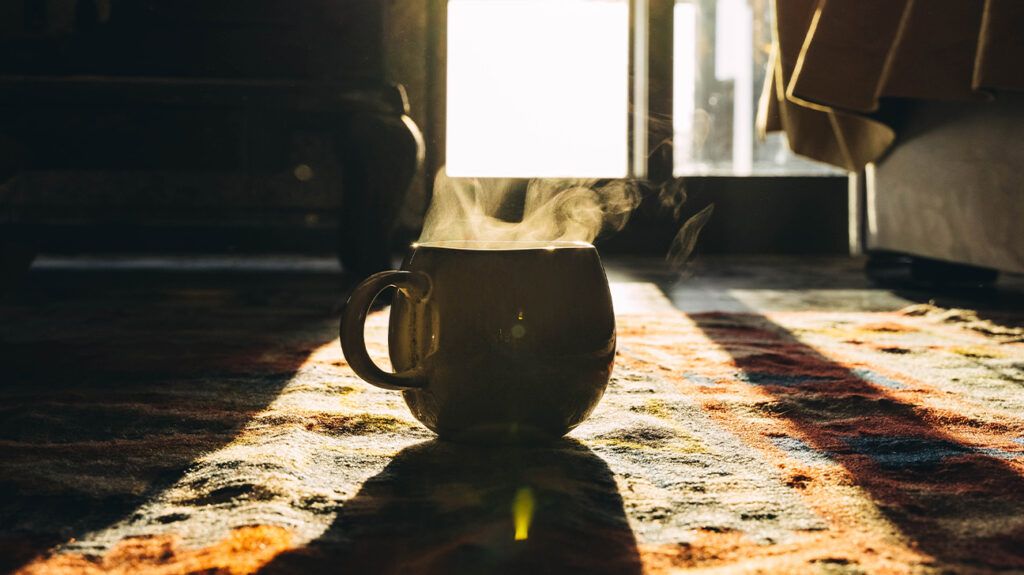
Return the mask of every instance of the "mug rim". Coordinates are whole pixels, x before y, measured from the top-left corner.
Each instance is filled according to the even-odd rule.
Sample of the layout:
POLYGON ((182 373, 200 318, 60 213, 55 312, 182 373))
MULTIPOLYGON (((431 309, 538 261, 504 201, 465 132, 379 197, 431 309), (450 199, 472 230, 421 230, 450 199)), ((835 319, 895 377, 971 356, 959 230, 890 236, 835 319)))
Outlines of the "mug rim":
POLYGON ((411 249, 420 249, 425 248, 470 251, 510 251, 543 250, 552 251, 562 249, 594 248, 593 244, 581 241, 567 240, 544 241, 538 240, 434 240, 432 241, 418 241, 411 244, 411 249))

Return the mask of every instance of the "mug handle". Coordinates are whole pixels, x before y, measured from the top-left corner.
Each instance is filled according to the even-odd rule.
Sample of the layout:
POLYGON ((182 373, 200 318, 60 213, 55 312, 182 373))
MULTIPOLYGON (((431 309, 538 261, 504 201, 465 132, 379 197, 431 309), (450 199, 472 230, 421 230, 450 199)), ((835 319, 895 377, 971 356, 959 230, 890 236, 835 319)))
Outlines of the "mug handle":
POLYGON ((369 277, 356 287, 350 296, 343 310, 340 325, 340 340, 343 353, 349 365, 358 376, 369 383, 382 388, 392 390, 401 390, 422 388, 426 386, 427 381, 424 369, 420 366, 396 373, 389 373, 382 370, 373 362, 367 351, 364 338, 364 325, 370 307, 377 296, 387 287, 396 287, 401 293, 414 300, 422 300, 429 293, 430 281, 426 274, 419 272, 392 270, 377 273, 369 277))

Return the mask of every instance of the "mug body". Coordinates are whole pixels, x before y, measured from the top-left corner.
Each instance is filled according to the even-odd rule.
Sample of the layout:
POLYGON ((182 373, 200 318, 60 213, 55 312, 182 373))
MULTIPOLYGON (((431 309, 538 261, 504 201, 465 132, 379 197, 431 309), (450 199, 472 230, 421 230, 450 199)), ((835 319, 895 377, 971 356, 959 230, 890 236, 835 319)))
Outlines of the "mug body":
POLYGON ((610 379, 616 344, 613 308, 606 277, 595 247, 576 242, 512 243, 439 242, 415 245, 401 269, 423 272, 431 279, 428 297, 416 302, 397 293, 391 312, 389 343, 392 364, 397 371, 420 367, 426 373, 427 385, 402 392, 414 416, 445 439, 482 442, 543 440, 562 436, 585 419, 598 403, 610 379))

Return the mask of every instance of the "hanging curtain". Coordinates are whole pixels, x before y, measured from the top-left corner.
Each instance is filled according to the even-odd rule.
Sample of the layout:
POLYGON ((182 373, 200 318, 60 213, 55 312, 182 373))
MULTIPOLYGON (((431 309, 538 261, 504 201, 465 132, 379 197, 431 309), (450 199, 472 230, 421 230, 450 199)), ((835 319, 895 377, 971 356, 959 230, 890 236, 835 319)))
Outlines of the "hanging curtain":
POLYGON ((989 101, 1001 90, 1024 91, 1024 0, 776 0, 772 71, 766 82, 759 113, 760 131, 785 131, 792 151, 854 172, 883 155, 896 139, 895 131, 875 116, 880 98, 889 97, 945 100, 989 101))

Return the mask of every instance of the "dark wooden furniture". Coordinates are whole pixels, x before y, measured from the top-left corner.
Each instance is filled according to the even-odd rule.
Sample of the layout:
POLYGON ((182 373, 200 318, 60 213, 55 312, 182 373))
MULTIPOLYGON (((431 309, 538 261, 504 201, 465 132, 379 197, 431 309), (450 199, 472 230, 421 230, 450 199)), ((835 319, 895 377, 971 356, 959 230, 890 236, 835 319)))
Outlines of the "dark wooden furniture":
POLYGON ((10 262, 23 260, 24 249, 75 249, 127 247, 151 250, 189 251, 218 244, 250 243, 272 248, 295 228, 337 234, 337 251, 345 267, 363 274, 389 267, 391 227, 422 157, 422 138, 410 118, 403 88, 386 83, 383 59, 383 3, 373 0, 66 0, 59 2, 0 0, 0 179, 0 256, 10 262))

